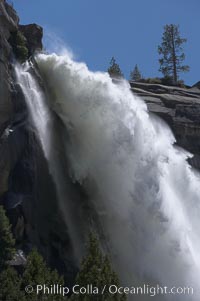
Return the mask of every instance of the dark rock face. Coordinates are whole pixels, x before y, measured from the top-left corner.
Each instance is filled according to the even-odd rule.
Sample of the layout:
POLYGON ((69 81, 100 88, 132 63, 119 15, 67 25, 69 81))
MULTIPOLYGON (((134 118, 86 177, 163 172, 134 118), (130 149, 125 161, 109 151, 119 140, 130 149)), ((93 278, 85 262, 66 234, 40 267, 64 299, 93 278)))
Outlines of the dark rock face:
POLYGON ((200 81, 197 82, 197 83, 192 86, 192 88, 196 88, 195 87, 199 89, 200 89, 200 81))
POLYGON ((10 168, 10 164, 9 149, 8 142, 6 138, 9 133, 9 125, 11 124, 13 117, 12 94, 12 84, 11 69, 10 58, 12 50, 8 42, 11 32, 17 30, 18 23, 19 19, 16 13, 12 7, 7 4, 2 0, 0 0, 0 180, 0 196, 7 190, 8 186, 8 179, 10 168))
POLYGON ((29 52, 29 56, 30 56, 36 51, 41 51, 42 49, 42 42, 43 32, 43 28, 36 24, 30 24, 28 25, 19 25, 19 29, 23 34, 25 37, 27 41, 27 45, 29 52))
POLYGON ((42 28, 36 24, 24 25, 19 25, 19 19, 15 11, 11 5, 7 4, 4 0, 0 0, 0 204, 4 206, 8 217, 12 225, 12 230, 16 240, 16 247, 25 251, 29 251, 35 245, 49 264, 66 275, 73 274, 74 270, 73 257, 68 233, 58 204, 56 188, 49 171, 48 165, 45 158, 40 144, 29 121, 29 116, 25 100, 20 85, 16 84, 13 66, 13 59, 14 55, 13 50, 15 45, 11 45, 12 35, 20 31, 26 37, 26 45, 29 51, 29 56, 38 50, 42 50, 42 28))
POLYGON ((171 128, 175 136, 178 145, 184 148, 195 155, 190 161, 191 165, 196 168, 200 169, 200 90, 197 85, 187 89, 183 88, 167 86, 152 84, 147 84, 135 82, 130 82, 131 88, 134 94, 136 94, 142 98, 147 104, 149 111, 159 116, 166 121, 171 128))

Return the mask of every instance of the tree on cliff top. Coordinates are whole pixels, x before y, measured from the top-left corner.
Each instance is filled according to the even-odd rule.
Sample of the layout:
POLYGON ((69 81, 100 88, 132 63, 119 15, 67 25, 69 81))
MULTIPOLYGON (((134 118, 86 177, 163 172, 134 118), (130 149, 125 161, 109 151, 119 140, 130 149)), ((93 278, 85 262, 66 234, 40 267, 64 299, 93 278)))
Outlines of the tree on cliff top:
POLYGON ((115 58, 113 57, 112 57, 110 62, 110 66, 107 71, 113 79, 114 78, 123 78, 123 74, 119 66, 116 62, 115 58))
POLYGON ((107 256, 104 256, 101 251, 96 237, 94 234, 90 234, 89 241, 87 247, 87 255, 83 258, 80 271, 77 276, 76 280, 76 284, 84 287, 87 287, 88 284, 92 284, 94 289, 96 286, 99 290, 99 294, 75 294, 71 296, 70 300, 75 301, 94 301, 92 300, 101 301, 125 301, 127 296, 123 295, 115 294, 111 295, 108 291, 108 287, 111 285, 115 285, 119 288, 119 280, 117 275, 112 269, 110 261, 107 256), (103 294, 102 293, 104 286, 106 286, 105 290, 103 294))
POLYGON ((2 206, 0 206, 0 270, 7 265, 7 262, 13 258, 15 251, 14 244, 15 246, 15 241, 11 232, 9 221, 2 206))
POLYGON ((162 72, 164 76, 171 76, 174 84, 177 84, 179 72, 185 72, 189 71, 189 66, 185 65, 182 64, 185 58, 185 53, 184 55, 182 44, 186 42, 188 40, 180 37, 179 27, 178 25, 170 24, 171 25, 166 25, 164 26, 164 30, 162 38, 162 43, 158 47, 158 53, 162 56, 159 60, 160 66, 159 72, 160 70, 162 72))
POLYGON ((130 76, 130 80, 134 81, 138 81, 142 78, 141 73, 137 65, 138 64, 136 64, 133 70, 132 72, 131 70, 130 76))

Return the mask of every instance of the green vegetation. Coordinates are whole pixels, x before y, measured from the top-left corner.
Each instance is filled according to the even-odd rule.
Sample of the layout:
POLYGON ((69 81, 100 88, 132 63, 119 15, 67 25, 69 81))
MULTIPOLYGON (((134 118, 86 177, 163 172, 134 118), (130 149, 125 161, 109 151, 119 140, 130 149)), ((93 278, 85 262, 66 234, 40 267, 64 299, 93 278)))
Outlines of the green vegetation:
POLYGON ((114 78, 123 78, 123 74, 119 66, 116 62, 115 58, 113 57, 112 57, 110 62, 110 66, 107 71, 113 79, 114 78))
POLYGON ((123 295, 111 295, 106 288, 103 296, 101 292, 106 284, 107 289, 111 284, 119 286, 119 280, 116 273, 112 269, 110 262, 107 256, 104 256, 99 248, 98 241, 95 235, 90 234, 89 240, 87 248, 87 255, 83 258, 80 271, 77 276, 76 280, 76 284, 80 285, 80 287, 86 287, 88 283, 94 286, 99 288, 99 293, 90 295, 73 295, 69 300, 76 301, 91 301, 95 300, 100 301, 123 301, 127 298, 123 295))
POLYGON ((133 70, 132 72, 131 70, 130 76, 130 80, 135 81, 140 81, 142 77, 141 74, 141 73, 138 68, 137 64, 136 64, 133 70))
POLYGON ((182 65, 183 62, 185 58, 185 53, 184 55, 182 44, 188 41, 184 38, 180 37, 179 27, 178 25, 170 24, 171 25, 166 25, 164 26, 164 30, 162 38, 162 43, 158 47, 158 52, 160 56, 161 54, 161 58, 159 59, 160 67, 159 71, 161 71, 165 77, 172 77, 173 81, 173 84, 177 85, 178 81, 178 77, 180 72, 185 72, 189 71, 189 66, 185 65, 182 65))
MULTIPOLYGON (((160 67, 159 70, 163 75, 163 77, 154 77, 144 78, 141 73, 139 69, 137 63, 134 68, 130 73, 130 81, 155 84, 170 85, 182 87, 186 88, 187 87, 184 83, 184 81, 179 79, 179 74, 183 72, 188 72, 190 68, 188 65, 184 65, 183 63, 185 59, 185 55, 183 49, 183 45, 188 39, 180 37, 179 25, 169 24, 164 26, 164 32, 163 32, 161 45, 158 46, 159 62, 160 67)), ((122 72, 114 57, 111 58, 109 69, 108 67, 108 72, 112 78, 122 78, 123 76, 122 72)))
POLYGON ((85 287, 90 284, 94 287, 98 287, 99 293, 95 294, 74 294, 70 297, 63 297, 62 294, 46 294, 45 296, 43 292, 36 294, 36 285, 46 285, 47 288, 51 288, 54 285, 61 287, 65 286, 64 279, 55 270, 53 271, 47 266, 42 256, 34 248, 27 257, 26 265, 20 268, 20 272, 9 265, 9 260, 11 260, 15 254, 15 250, 14 246, 15 242, 12 235, 10 225, 8 219, 2 206, 0 206, 0 258, 1 262, 0 269, 0 300, 5 301, 54 301, 63 301, 69 299, 72 301, 80 300, 89 301, 97 300, 98 301, 125 301, 126 297, 123 295, 110 295, 106 288, 102 296, 102 290, 105 284, 107 289, 111 285, 119 286, 119 280, 116 273, 112 269, 111 264, 107 256, 103 255, 100 249, 96 236, 90 233, 86 256, 83 258, 80 270, 76 278, 75 284, 85 287), (33 287, 33 291, 30 293, 26 293, 25 289, 28 285, 33 287))
POLYGON ((13 257, 15 253, 15 241, 11 232, 11 227, 8 219, 2 206, 0 206, 0 300, 5 301, 17 301, 19 300, 24 301, 24 294, 21 290, 21 278, 15 270, 15 269, 9 266, 9 262, 13 257))
POLYGON ((10 229, 11 227, 9 223, 9 221, 2 206, 0 206, 0 271, 3 267, 7 266, 9 259, 10 261, 13 257, 15 252, 14 246, 15 244, 15 240, 13 238, 13 236, 10 229))
POLYGON ((25 295, 23 291, 21 289, 21 285, 22 281, 20 276, 18 274, 15 269, 11 267, 8 267, 0 273, 0 300, 5 301, 26 301, 25 295))
POLYGON ((27 263, 23 272, 22 275, 18 274, 16 270, 12 267, 7 267, 1 271, 0 276, 0 300, 5 301, 39 301, 43 300, 52 301, 63 301, 67 298, 59 295, 50 294, 44 297, 44 294, 37 294, 35 289, 37 284, 43 285, 45 284, 48 288, 52 285, 64 285, 64 281, 62 277, 60 277, 56 271, 51 271, 46 265, 43 259, 35 249, 27 256, 27 263), (33 293, 26 293, 25 288, 30 284, 33 288, 33 293))
MULTIPOLYGON (((142 83, 155 84, 159 84, 168 86, 173 85, 174 85, 173 78, 169 76, 166 76, 162 78, 157 77, 153 78, 141 78, 138 82, 142 83)), ((183 80, 178 80, 176 86, 185 88, 186 87, 183 80)))
MULTIPOLYGON (((62 277, 60 277, 56 271, 53 271, 48 268, 41 255, 35 250, 30 253, 27 258, 27 262, 25 267, 21 274, 16 271, 13 267, 9 266, 9 262, 13 257, 15 253, 15 241, 11 232, 11 227, 8 219, 2 206, 0 206, 0 300, 5 301, 36 301, 43 300, 43 298, 40 294, 38 295, 34 292, 30 294, 25 294, 25 287, 28 285, 32 285, 34 289, 37 284, 45 284, 48 286, 55 284, 64 285, 64 281, 62 277)), ((50 301, 61 301, 67 299, 59 295, 48 295, 48 298, 45 297, 45 300, 50 301)))
POLYGON ((16 59, 20 61, 21 63, 27 60, 28 58, 28 50, 26 46, 26 39, 23 34, 19 31, 15 31, 17 32, 13 32, 10 39, 10 44, 12 45, 13 51, 16 57, 16 59))
MULTIPOLYGON (((64 282, 63 278, 58 275, 57 271, 52 271, 48 268, 41 255, 34 249, 28 256, 27 259, 27 264, 26 264, 22 279, 22 287, 24 292, 24 288, 28 285, 31 285, 34 289, 33 293, 30 294, 28 300, 31 301, 40 301, 43 294, 42 293, 37 295, 35 289, 37 284, 43 285, 45 284, 48 288, 52 285, 56 284, 64 286, 64 282)), ((48 295, 48 299, 44 299, 46 300, 51 301, 61 301, 66 299, 60 295, 48 295)))
POLYGON ((142 83, 157 84, 162 84, 162 79, 157 77, 153 78, 142 78, 138 81, 142 83))

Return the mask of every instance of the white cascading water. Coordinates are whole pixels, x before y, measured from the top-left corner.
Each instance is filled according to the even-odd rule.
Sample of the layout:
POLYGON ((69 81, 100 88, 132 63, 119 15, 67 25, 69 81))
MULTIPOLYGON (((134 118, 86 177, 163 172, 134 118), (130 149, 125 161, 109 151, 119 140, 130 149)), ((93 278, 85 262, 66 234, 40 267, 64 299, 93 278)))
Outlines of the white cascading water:
MULTIPOLYGON (((170 287, 189 286, 194 288, 194 295, 159 296, 158 300, 187 300, 199 301, 200 293, 200 177, 187 163, 187 158, 191 155, 181 149, 174 146, 175 138, 165 123, 160 120, 149 115, 145 103, 131 93, 128 83, 124 82, 119 85, 114 84, 107 74, 90 72, 85 64, 75 62, 67 55, 63 56, 39 54, 36 58, 39 71, 48 92, 48 97, 45 102, 38 86, 35 88, 36 82, 27 70, 17 68, 17 76, 25 95, 38 132, 47 158, 51 148, 51 126, 46 125, 51 118, 51 109, 62 119, 68 138, 63 140, 66 156, 70 160, 71 176, 72 180, 80 183, 86 190, 90 197, 90 201, 97 214, 112 256, 113 262, 121 278, 124 285, 133 285, 137 283, 154 283, 170 287), (38 90, 36 97, 32 97, 30 92, 34 89, 38 90), (38 102, 33 104, 35 98, 38 102)), ((58 190, 62 190, 63 183, 58 178, 58 190)), ((73 224, 68 213, 67 218, 69 224, 73 224)), ((77 230, 72 226, 72 237, 77 230)), ((61 202, 66 202, 66 198, 62 198, 61 202)))
POLYGON ((66 223, 72 238, 74 254, 78 263, 83 252, 82 251, 83 243, 81 238, 83 235, 78 228, 79 225, 74 222, 77 218, 74 214, 74 210, 72 202, 72 196, 69 195, 68 185, 63 174, 62 169, 63 162, 60 162, 59 157, 59 142, 56 138, 57 133, 54 126, 55 124, 54 116, 47 104, 47 99, 44 94, 44 92, 33 75, 33 64, 29 62, 26 62, 23 67, 19 65, 15 66, 16 79, 21 88, 25 98, 30 115, 31 123, 33 127, 33 131, 35 130, 40 142, 46 159, 47 159, 50 172, 56 185, 57 194, 60 202, 60 207, 65 218, 66 223))

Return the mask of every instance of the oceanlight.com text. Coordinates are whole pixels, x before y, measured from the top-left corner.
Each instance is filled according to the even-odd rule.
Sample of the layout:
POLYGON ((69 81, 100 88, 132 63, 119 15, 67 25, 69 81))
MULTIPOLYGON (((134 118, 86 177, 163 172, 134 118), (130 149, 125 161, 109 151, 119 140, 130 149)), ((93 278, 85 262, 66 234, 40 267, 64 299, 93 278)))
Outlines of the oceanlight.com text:
POLYGON ((189 296, 194 294, 194 289, 191 287, 173 287, 163 286, 157 285, 153 286, 146 284, 142 286, 133 286, 127 287, 112 285, 104 285, 103 287, 99 287, 89 284, 85 286, 81 286, 76 284, 71 288, 57 284, 47 285, 43 284, 39 284, 34 287, 30 285, 26 286, 25 290, 28 295, 34 293, 38 295, 60 295, 65 296, 69 294, 84 295, 101 295, 106 294, 115 295, 119 294, 120 295, 124 294, 125 295, 147 295, 153 297, 159 295, 187 295, 189 296))

